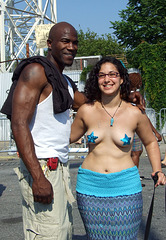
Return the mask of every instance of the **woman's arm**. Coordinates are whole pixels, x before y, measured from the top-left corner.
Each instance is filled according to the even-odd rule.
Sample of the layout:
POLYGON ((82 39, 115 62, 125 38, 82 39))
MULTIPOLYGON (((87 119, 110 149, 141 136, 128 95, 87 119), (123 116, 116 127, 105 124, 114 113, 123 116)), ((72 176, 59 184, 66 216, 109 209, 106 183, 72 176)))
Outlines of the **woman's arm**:
POLYGON ((85 114, 85 110, 86 106, 84 105, 81 107, 80 107, 78 111, 72 124, 71 128, 70 143, 76 142, 77 141, 86 133, 87 129, 87 127, 85 125, 84 118, 85 114))
POLYGON ((154 173, 159 171, 158 176, 158 181, 156 185, 157 186, 166 184, 166 178, 164 174, 161 169, 161 161, 160 150, 156 139, 154 135, 148 118, 146 115, 147 114, 142 114, 139 110, 138 115, 138 123, 136 131, 138 135, 142 141, 146 149, 150 162, 152 166, 152 171, 153 169, 152 175, 154 175, 154 173))

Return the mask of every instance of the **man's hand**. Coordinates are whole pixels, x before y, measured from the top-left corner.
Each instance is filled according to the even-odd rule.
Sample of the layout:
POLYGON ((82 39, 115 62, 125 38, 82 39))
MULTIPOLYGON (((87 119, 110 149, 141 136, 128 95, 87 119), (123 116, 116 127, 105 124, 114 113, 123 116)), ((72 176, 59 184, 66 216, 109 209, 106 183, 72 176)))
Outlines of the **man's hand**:
POLYGON ((53 198, 53 191, 51 183, 43 176, 39 179, 41 180, 33 180, 32 189, 35 203, 36 202, 37 202, 45 204, 50 204, 52 202, 53 198))
POLYGON ((156 130, 155 135, 156 137, 158 142, 162 141, 162 137, 156 130))
POLYGON ((130 102, 135 103, 140 110, 144 112, 145 112, 145 101, 143 97, 140 93, 141 92, 131 92, 128 99, 130 102))

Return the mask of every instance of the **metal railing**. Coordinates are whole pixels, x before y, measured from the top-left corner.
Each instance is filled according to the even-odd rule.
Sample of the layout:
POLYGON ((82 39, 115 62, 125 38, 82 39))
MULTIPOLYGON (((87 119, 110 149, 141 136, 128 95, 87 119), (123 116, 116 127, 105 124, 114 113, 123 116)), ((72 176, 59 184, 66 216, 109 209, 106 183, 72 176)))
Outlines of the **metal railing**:
MULTIPOLYGON (((10 153, 14 152, 15 153, 17 151, 15 143, 13 139, 10 124, 10 120, 4 115, 0 115, 0 153, 6 152, 10 153)), ((85 153, 88 151, 87 147, 86 138, 85 135, 82 139, 81 143, 71 144, 70 148, 69 149, 69 153, 85 153)), ((166 143, 166 108, 162 108, 159 113, 160 127, 159 131, 161 135, 162 133, 164 143, 166 143)), ((149 118, 154 126, 155 128, 156 126, 156 120, 158 113, 157 115, 153 108, 147 108, 146 111, 146 113, 149 118)), ((72 111, 71 118, 74 118, 75 114, 77 113, 73 112, 72 111)))

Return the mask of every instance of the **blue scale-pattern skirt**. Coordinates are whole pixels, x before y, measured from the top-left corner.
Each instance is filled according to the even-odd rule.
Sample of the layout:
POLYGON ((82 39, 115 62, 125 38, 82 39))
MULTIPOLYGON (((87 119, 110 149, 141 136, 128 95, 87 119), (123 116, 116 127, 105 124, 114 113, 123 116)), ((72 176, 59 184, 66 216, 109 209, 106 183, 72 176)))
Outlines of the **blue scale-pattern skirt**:
MULTIPOLYGON (((102 197, 93 195, 93 189, 91 194, 85 194, 77 191, 77 200, 78 208, 80 212, 85 228, 87 234, 87 238, 91 240, 107 240, 105 239, 114 240, 136 240, 142 216, 143 203, 142 198, 142 192, 140 191, 136 193, 120 196, 106 196, 102 197)), ((88 173, 88 175, 90 188, 87 188, 89 192, 91 187, 90 184, 94 185, 94 175, 91 179, 88 173)), ((136 178, 140 175, 136 173, 135 183, 140 181, 136 178)), ((78 179, 79 191, 81 188, 80 179, 78 179)), ((129 177, 129 184, 134 175, 129 177)), ((106 189, 106 195, 108 195, 110 190, 106 189)), ((116 175, 113 174, 115 179, 117 185, 117 180, 116 175)), ((85 186, 84 184, 84 189, 86 189, 87 181, 85 186)), ((131 175, 130 172, 133 173, 130 170, 129 175, 131 175)), ((101 175, 97 173, 97 175, 101 175)), ((95 178, 96 181, 96 175, 95 178)))

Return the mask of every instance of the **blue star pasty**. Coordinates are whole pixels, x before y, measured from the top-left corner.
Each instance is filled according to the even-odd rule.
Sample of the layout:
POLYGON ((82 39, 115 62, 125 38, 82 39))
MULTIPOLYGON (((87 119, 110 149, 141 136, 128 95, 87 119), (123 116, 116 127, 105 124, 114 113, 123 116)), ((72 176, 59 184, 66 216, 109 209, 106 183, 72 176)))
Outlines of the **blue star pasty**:
POLYGON ((130 145, 130 143, 131 137, 128 137, 126 133, 125 136, 125 137, 120 139, 122 142, 123 140, 123 145, 130 145))
POLYGON ((89 135, 87 135, 88 140, 89 144, 91 141, 91 143, 95 143, 95 140, 99 137, 95 136, 94 135, 94 131, 89 135))

